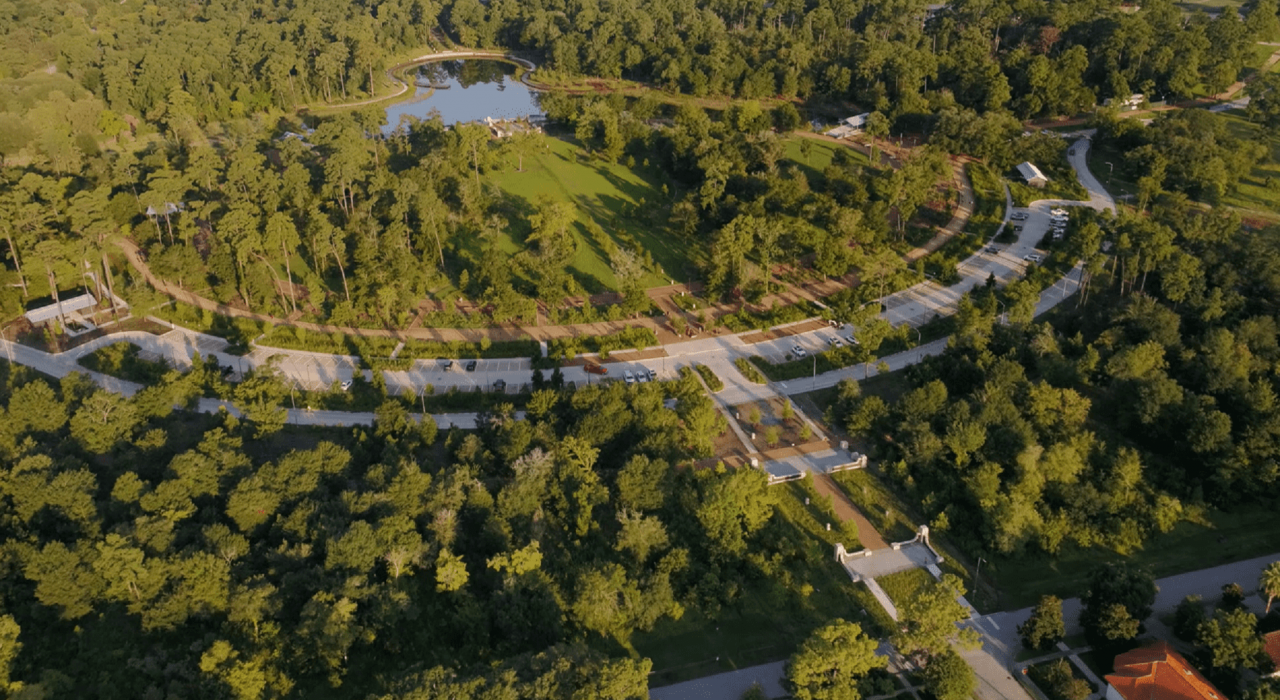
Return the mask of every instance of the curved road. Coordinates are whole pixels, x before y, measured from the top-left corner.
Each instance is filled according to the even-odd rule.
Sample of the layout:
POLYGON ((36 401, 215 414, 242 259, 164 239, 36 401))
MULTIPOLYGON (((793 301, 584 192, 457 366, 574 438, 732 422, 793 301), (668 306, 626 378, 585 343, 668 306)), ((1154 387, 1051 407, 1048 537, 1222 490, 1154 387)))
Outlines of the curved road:
MULTIPOLYGON (((919 325, 936 314, 952 314, 961 295, 994 274, 1002 284, 1020 277, 1026 268, 1023 259, 1048 230, 1050 208, 1057 206, 1083 206, 1114 211, 1114 201, 1087 169, 1088 136, 1074 142, 1069 160, 1091 197, 1085 202, 1043 200, 1032 203, 1017 242, 1004 246, 988 247, 961 263, 962 281, 949 287, 926 282, 884 299, 889 309, 883 316, 893 323, 919 325)), ((738 335, 715 336, 664 346, 667 357, 610 365, 612 379, 628 370, 650 369, 662 379, 675 377, 679 367, 697 362, 710 366, 727 386, 715 396, 722 404, 731 405, 783 395, 791 395, 833 386, 843 379, 861 379, 866 370, 858 365, 804 379, 767 385, 750 384, 734 367, 733 359, 753 355, 781 358, 796 344, 815 352, 825 349, 830 332, 824 329, 749 345, 738 335)), ((176 328, 161 337, 139 332, 112 334, 56 356, 0 339, 0 348, 7 357, 57 378, 76 371, 88 373, 102 388, 132 395, 140 385, 85 370, 76 361, 101 346, 117 342, 133 342, 150 355, 165 358, 176 367, 187 366, 193 354, 222 353, 227 341, 176 328)), ((437 362, 418 360, 410 370, 383 372, 391 394, 419 396, 428 385, 440 392, 452 387, 473 390, 503 380, 511 391, 531 382, 532 371, 527 360, 479 360, 476 372, 462 372, 459 361, 446 371, 437 362)), ((270 348, 257 348, 245 357, 225 356, 239 374, 273 364, 290 384, 303 388, 319 389, 353 378, 358 371, 356 358, 270 348)), ((371 424, 372 413, 298 410, 290 413, 290 422, 317 425, 371 424)), ((1035 314, 1044 313, 1079 288, 1079 265, 1041 295, 1035 314)), ((892 372, 944 351, 946 338, 882 358, 892 372)), ((473 427, 475 414, 443 414, 435 418, 443 426, 473 427)), ((582 367, 562 368, 566 381, 584 384, 594 380, 582 367)), ((225 407, 220 401, 201 404, 201 410, 216 411, 225 407)))

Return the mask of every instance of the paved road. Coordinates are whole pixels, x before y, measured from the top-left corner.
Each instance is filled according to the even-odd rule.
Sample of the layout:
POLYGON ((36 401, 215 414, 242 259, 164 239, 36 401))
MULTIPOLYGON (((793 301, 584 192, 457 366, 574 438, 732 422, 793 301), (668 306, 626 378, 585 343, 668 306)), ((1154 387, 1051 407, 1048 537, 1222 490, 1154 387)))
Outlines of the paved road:
MULTIPOLYGON (((1191 594, 1200 595, 1207 602, 1216 602, 1221 594, 1221 586, 1232 583, 1239 583, 1249 595, 1246 600, 1247 607, 1260 614, 1265 606, 1265 601, 1254 594, 1261 572, 1269 564, 1280 559, 1280 542, 1276 542, 1277 554, 1270 555, 1159 579, 1157 583, 1159 588, 1152 617, 1145 621, 1149 628, 1162 630, 1164 626, 1158 618, 1173 611, 1181 600, 1191 594)), ((1006 664, 1011 663, 1021 648, 1016 628, 1030 616, 1031 607, 1019 610, 990 614, 983 617, 977 625, 989 641, 988 645, 1001 655, 1006 664)), ((1070 598, 1063 601, 1063 611, 1069 637, 1081 632, 1078 622, 1081 605, 1079 598, 1070 598)))

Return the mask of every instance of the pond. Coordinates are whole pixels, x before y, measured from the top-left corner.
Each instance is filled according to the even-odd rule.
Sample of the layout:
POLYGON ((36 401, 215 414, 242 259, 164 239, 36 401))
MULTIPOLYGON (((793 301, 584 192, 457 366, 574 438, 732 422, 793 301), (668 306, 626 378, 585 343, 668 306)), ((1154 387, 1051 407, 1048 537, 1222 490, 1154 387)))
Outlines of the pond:
POLYGON ((469 60, 430 62, 408 70, 405 76, 415 88, 415 98, 387 107, 387 131, 395 130, 404 114, 424 119, 434 110, 438 112, 446 125, 482 120, 489 116, 495 119, 513 119, 541 113, 538 93, 515 78, 516 66, 502 60, 469 60))

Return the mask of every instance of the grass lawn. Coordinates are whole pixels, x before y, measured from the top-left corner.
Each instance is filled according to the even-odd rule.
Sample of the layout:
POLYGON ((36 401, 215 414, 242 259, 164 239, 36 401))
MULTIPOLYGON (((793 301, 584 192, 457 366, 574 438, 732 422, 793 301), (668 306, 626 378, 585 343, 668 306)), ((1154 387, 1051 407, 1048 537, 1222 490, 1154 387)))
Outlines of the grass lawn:
POLYGON ((919 591, 934 582, 933 576, 923 569, 916 568, 877 578, 876 581, 899 609, 913 598, 919 591))
POLYGON ((1235 189, 1228 193, 1223 204, 1241 209, 1246 217, 1251 213, 1261 213, 1264 218, 1268 215, 1280 216, 1280 141, 1273 137, 1268 137, 1258 125, 1248 122, 1241 114, 1224 113, 1231 134, 1237 138, 1265 144, 1269 154, 1240 179, 1235 189))
POLYGON ((827 519, 815 505, 804 506, 803 497, 810 494, 802 485, 793 483, 775 487, 781 501, 778 511, 787 540, 795 545, 798 554, 771 574, 767 574, 740 590, 740 596, 713 616, 690 610, 680 620, 663 620, 650 632, 636 635, 631 641, 637 652, 653 660, 654 672, 649 681, 653 687, 788 658, 812 630, 837 617, 861 623, 868 634, 882 634, 883 614, 865 587, 852 584, 843 568, 833 560, 830 539, 836 532, 827 533, 822 525, 827 519))
POLYGON ((1243 0, 1183 0, 1174 4, 1186 11, 1191 12, 1202 9, 1208 12, 1213 12, 1225 7, 1239 8, 1243 6, 1243 0))
POLYGON ((970 163, 966 167, 975 195, 974 211, 965 227, 963 232, 977 234, 982 241, 988 240, 995 232, 1003 220, 1006 199, 1000 177, 983 163, 970 163))
POLYGON ((809 180, 814 181, 822 179, 822 171, 830 165, 837 151, 843 151, 860 165, 870 168, 871 162, 867 155, 846 145, 816 139, 794 136, 784 140, 784 155, 786 159, 800 166, 809 180), (802 152, 801 145, 803 141, 809 143, 809 152, 807 156, 802 152))
POLYGON ((525 157, 523 173, 511 167, 491 176, 490 181, 508 195, 513 209, 512 224, 501 244, 504 251, 514 254, 524 248, 523 239, 530 230, 525 217, 533 211, 539 197, 544 196, 574 204, 578 209, 578 220, 574 228, 579 243, 570 270, 590 293, 616 288, 617 283, 606 254, 589 233, 586 222, 593 219, 616 243, 627 245, 628 235, 641 251, 648 251, 666 276, 651 272, 644 281, 647 286, 666 285, 671 280, 686 281, 695 256, 702 253, 671 235, 666 226, 666 214, 669 197, 662 192, 663 178, 656 169, 640 166, 634 168, 580 156, 576 145, 560 138, 545 137, 547 149, 525 157))
POLYGON ((1123 195, 1136 195, 1138 191, 1134 175, 1129 172, 1127 163, 1122 153, 1107 145, 1095 142, 1090 146, 1087 156, 1087 163, 1090 171, 1103 186, 1106 191, 1118 199, 1123 195))
POLYGON ((1002 592, 998 607, 1008 610, 1034 605, 1041 595, 1051 593, 1064 598, 1076 596, 1084 590, 1089 572, 1099 564, 1110 561, 1124 561, 1146 568, 1157 578, 1220 565, 1280 551, 1280 523, 1273 503, 1243 507, 1234 513, 1209 512, 1209 526, 1185 522, 1180 524, 1169 533, 1152 537, 1143 549, 1127 557, 1107 550, 1067 548, 1055 559, 1044 556, 1028 556, 1018 559, 996 559, 982 571, 984 579, 992 579, 1002 592))

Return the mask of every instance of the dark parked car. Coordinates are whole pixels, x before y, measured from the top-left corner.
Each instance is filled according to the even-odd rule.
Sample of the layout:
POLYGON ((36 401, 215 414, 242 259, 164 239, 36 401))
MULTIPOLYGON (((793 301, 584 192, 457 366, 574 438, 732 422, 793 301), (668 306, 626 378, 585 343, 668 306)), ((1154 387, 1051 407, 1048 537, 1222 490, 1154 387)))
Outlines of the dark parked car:
POLYGON ((499 379, 493 382, 493 386, 495 390, 500 392, 505 391, 506 385, 505 380, 499 379))
POLYGON ((446 370, 450 369, 454 365, 453 360, 448 359, 444 358, 439 358, 438 361, 439 365, 442 370, 446 370))
POLYGON ((608 369, 602 365, 591 363, 585 364, 585 371, 592 374, 604 375, 608 375, 608 369))
POLYGON ((466 371, 475 371, 478 364, 476 360, 471 360, 466 363, 465 367, 466 371))

